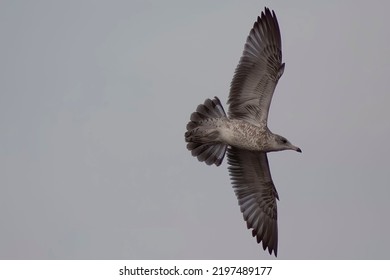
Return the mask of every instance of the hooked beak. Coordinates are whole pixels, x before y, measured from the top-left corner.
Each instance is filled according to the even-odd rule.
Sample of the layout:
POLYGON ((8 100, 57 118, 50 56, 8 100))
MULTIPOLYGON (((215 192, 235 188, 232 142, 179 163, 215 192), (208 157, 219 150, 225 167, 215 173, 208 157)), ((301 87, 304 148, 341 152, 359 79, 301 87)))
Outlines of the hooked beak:
POLYGON ((298 147, 291 144, 290 149, 291 150, 293 150, 297 152, 302 153, 302 150, 298 147))

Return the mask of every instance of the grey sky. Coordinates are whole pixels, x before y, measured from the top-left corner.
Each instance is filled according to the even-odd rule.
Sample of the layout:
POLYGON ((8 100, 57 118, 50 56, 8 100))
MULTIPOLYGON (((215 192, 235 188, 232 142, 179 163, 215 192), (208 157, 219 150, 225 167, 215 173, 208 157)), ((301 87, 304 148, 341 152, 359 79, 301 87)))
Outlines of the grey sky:
POLYGON ((275 10, 281 27, 285 72, 278 84, 271 108, 269 124, 272 131, 286 137, 303 150, 303 155, 288 151, 269 154, 271 170, 279 195, 279 259, 390 259, 390 209, 389 158, 390 116, 389 69, 389 1, 303 1, 0 1, 0 222, 1 226, 0 259, 183 259, 241 259, 272 258, 255 241, 244 222, 230 183, 225 162, 218 168, 199 163, 186 149, 184 133, 189 116, 204 99, 217 95, 226 104, 230 82, 242 51, 246 37, 256 18, 265 6, 275 10))

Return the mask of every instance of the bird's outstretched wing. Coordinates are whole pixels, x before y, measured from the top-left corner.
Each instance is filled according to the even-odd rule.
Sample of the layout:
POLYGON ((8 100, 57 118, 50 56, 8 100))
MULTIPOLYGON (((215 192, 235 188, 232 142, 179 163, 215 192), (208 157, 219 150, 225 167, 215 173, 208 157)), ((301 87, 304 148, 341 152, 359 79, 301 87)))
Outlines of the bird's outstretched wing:
POLYGON ((280 199, 273 183, 270 172, 266 153, 262 152, 257 152, 245 150, 229 146, 227 155, 230 175, 235 193, 238 199, 241 211, 247 224, 248 229, 252 229, 252 235, 256 237, 258 243, 262 242, 264 251, 268 248, 270 254, 274 253, 277 257, 278 236, 277 219, 277 206, 276 199, 280 199))
POLYGON ((266 126, 270 104, 276 85, 284 70, 284 63, 282 63, 282 52, 281 37, 279 27, 275 13, 266 8, 257 19, 247 39, 242 56, 235 71, 234 77, 231 83, 231 88, 228 101, 229 106, 229 117, 236 119, 242 119, 250 122, 255 125, 259 125, 266 126))

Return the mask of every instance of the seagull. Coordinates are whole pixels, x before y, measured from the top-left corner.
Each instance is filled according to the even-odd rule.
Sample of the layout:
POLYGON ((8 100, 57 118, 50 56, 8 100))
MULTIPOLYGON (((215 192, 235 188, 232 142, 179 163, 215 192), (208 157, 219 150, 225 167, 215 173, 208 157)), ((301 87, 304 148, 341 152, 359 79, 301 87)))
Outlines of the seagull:
POLYGON ((256 237, 257 243, 261 243, 264 250, 277 257, 278 241, 277 206, 276 201, 279 197, 271 176, 267 155, 268 152, 287 150, 292 150, 302 153, 301 149, 294 145, 284 137, 271 132, 267 125, 269 109, 275 88, 284 71, 285 65, 282 61, 282 47, 280 31, 276 15, 266 7, 255 23, 248 36, 245 44, 243 53, 237 66, 231 83, 230 92, 228 100, 229 108, 227 116, 218 97, 211 99, 206 99, 204 103, 199 105, 195 112, 191 114, 189 122, 186 127, 185 138, 187 148, 199 161, 204 162, 208 165, 221 165, 226 152, 229 173, 235 194, 248 229, 252 229, 252 236, 256 237))

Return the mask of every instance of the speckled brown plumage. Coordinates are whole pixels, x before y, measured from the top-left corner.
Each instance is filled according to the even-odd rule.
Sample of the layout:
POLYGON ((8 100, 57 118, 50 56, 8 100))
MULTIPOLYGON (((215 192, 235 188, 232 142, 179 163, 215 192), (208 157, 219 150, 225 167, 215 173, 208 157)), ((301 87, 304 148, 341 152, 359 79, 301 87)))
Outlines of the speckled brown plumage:
POLYGON ((270 131, 267 125, 269 109, 275 88, 284 71, 284 63, 282 63, 282 52, 281 37, 278 23, 275 13, 266 8, 255 23, 247 39, 242 56, 236 69, 232 82, 228 101, 229 109, 227 116, 218 98, 208 99, 202 104, 198 106, 196 111, 191 116, 185 135, 185 140, 192 155, 209 165, 215 164, 219 166, 222 162, 226 152, 229 172, 234 190, 242 213, 248 229, 252 229, 252 234, 265 250, 277 257, 278 241, 277 212, 277 205, 276 201, 279 197, 273 182, 269 168, 267 153, 272 151, 291 150, 302 152, 299 148, 293 145, 285 138, 270 131))

